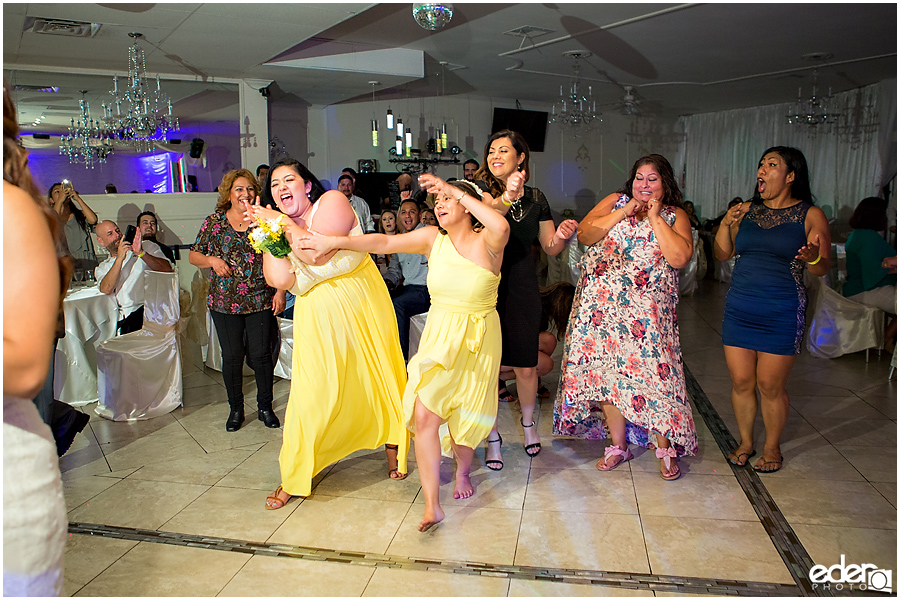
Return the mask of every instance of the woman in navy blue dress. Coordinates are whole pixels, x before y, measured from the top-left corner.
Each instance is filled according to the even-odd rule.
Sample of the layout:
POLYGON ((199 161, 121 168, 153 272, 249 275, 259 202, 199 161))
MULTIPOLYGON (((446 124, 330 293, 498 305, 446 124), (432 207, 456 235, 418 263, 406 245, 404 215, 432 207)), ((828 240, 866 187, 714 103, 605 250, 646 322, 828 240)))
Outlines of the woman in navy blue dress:
POLYGON ((822 276, 829 270, 831 241, 826 217, 821 209, 813 206, 806 158, 797 148, 778 146, 766 150, 758 165, 756 190, 752 201, 739 204, 728 210, 715 237, 715 256, 722 262, 738 254, 726 302, 722 330, 722 340, 732 383, 732 401, 740 436, 739 446, 727 456, 732 465, 744 466, 755 453, 753 429, 758 408, 756 392, 758 387, 766 436, 763 454, 753 468, 760 472, 774 472, 781 468, 783 460, 780 448, 780 438, 788 416, 789 400, 785 385, 800 348, 805 326, 807 298, 802 280, 804 267, 813 275, 822 276))

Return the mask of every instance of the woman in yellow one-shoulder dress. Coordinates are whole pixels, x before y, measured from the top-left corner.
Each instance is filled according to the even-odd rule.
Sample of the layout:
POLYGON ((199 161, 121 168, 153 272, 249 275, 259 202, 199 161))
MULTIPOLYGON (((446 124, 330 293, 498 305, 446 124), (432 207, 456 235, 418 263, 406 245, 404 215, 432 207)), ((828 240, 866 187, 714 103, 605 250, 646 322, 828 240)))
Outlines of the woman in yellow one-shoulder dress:
MULTIPOLYGON (((406 377, 391 300, 377 268, 368 254, 344 250, 315 258, 310 253, 296 250, 283 259, 264 254, 264 272, 269 284, 280 289, 290 289, 296 296, 294 311, 294 353, 292 363, 291 390, 285 420, 282 449, 279 458, 282 483, 267 499, 267 509, 279 509, 294 496, 308 496, 313 477, 328 465, 360 449, 386 447, 390 478, 406 478, 409 434, 404 424, 401 400, 406 377)), ((356 217, 344 194, 323 191, 317 179, 301 164, 291 159, 274 164, 269 172, 268 189, 283 215, 253 204, 247 209, 254 218, 281 218, 291 239, 308 230, 364 237, 356 217)))
POLYGON ((417 353, 408 364, 409 378, 403 400, 406 427, 416 435, 415 451, 426 505, 419 531, 425 531, 445 518, 439 503, 439 472, 442 450, 441 427, 446 426, 443 450, 452 450, 457 462, 454 498, 467 498, 475 492, 468 477, 474 450, 490 433, 497 410, 496 382, 499 372, 502 344, 499 319, 495 308, 503 253, 510 227, 504 217, 478 199, 481 194, 471 183, 458 181, 447 183, 429 173, 419 177, 420 186, 436 196, 435 211, 440 227, 429 226, 396 236, 370 235, 362 237, 328 237, 312 234, 300 236, 297 243, 301 249, 323 252, 344 248, 380 253, 406 252, 424 254, 429 260, 428 288, 431 298, 431 306, 417 353))

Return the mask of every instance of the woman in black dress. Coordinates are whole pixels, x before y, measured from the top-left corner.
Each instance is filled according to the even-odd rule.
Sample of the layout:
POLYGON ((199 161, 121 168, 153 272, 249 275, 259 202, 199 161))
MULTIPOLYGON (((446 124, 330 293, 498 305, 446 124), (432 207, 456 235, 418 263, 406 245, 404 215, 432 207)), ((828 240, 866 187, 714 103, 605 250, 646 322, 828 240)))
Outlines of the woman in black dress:
MULTIPOLYGON (((529 148, 521 134, 510 130, 501 130, 490 137, 485 147, 483 164, 476 174, 476 180, 485 183, 494 208, 505 215, 510 225, 510 236, 504 252, 498 295, 498 312, 500 316, 503 339, 502 365, 513 369, 516 375, 517 389, 521 410, 526 453, 532 458, 540 452, 541 446, 533 418, 538 386, 537 364, 541 316, 541 304, 536 267, 531 252, 532 243, 537 240, 548 255, 555 256, 564 249, 566 242, 577 230, 577 222, 568 218, 555 228, 547 199, 539 189, 523 185, 529 180, 529 148)), ((500 452, 502 443, 496 423, 487 440, 486 467, 499 471, 503 465, 500 452)))

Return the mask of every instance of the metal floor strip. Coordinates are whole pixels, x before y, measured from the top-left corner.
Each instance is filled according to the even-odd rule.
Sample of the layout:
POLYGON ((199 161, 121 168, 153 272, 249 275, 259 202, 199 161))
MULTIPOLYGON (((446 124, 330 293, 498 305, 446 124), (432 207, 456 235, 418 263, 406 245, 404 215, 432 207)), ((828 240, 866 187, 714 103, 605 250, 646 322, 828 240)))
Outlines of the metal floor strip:
MULTIPOLYGON (((760 479, 752 467, 739 467, 728 463, 765 529, 803 596, 835 596, 833 592, 818 586, 814 589, 808 577, 810 570, 815 564, 760 479)), ((732 435, 696 379, 685 364, 684 370, 688 393, 697 411, 702 417, 724 456, 737 447, 737 442, 732 435)))
POLYGON ((681 593, 706 594, 718 596, 799 596, 798 586, 775 583, 588 570, 560 569, 463 561, 402 557, 371 553, 341 551, 299 546, 254 542, 232 539, 96 524, 69 522, 69 533, 138 541, 258 555, 339 563, 358 566, 421 570, 479 576, 588 585, 602 585, 610 588, 681 593))

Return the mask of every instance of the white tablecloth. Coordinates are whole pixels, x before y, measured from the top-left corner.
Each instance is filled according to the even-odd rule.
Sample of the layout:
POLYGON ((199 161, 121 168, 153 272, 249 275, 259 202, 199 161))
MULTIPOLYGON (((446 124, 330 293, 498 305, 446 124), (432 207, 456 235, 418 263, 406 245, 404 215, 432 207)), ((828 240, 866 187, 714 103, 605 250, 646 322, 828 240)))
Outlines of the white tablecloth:
POLYGON ((114 336, 118 317, 115 297, 101 293, 97 286, 71 291, 64 302, 66 336, 58 341, 54 385, 54 397, 73 406, 80 406, 98 401, 96 345, 114 336))

